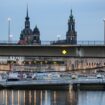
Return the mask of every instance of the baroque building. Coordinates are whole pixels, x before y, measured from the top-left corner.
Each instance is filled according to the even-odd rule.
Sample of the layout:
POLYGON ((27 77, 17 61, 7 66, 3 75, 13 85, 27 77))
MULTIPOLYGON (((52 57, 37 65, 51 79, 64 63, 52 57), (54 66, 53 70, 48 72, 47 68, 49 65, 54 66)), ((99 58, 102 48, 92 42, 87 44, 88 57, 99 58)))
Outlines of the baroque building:
POLYGON ((20 35, 20 39, 18 43, 19 44, 23 45, 27 44, 25 45, 30 44, 41 44, 40 36, 40 32, 38 28, 37 27, 36 25, 35 28, 32 30, 30 27, 30 20, 28 19, 30 19, 28 15, 28 8, 27 6, 27 11, 25 19, 25 28, 21 31, 20 35))
POLYGON ((74 17, 72 13, 72 9, 71 12, 71 13, 68 20, 68 29, 66 33, 66 39, 62 40, 58 40, 53 42, 52 44, 69 44, 74 45, 72 44, 77 44, 77 32, 75 30, 75 21, 74 17))
POLYGON ((66 43, 69 44, 77 44, 77 32, 75 30, 75 20, 72 14, 72 10, 71 9, 71 14, 68 21, 68 30, 66 34, 66 43))
MULTIPOLYGON (((23 30, 21 31, 20 35, 20 39, 18 43, 18 44, 25 45, 29 44, 34 45, 41 45, 40 34, 40 32, 37 26, 34 26, 36 27, 32 30, 30 27, 30 19, 28 15, 28 7, 27 5, 27 10, 25 20, 25 26, 23 30)), ((62 45, 69 44, 73 45, 77 44, 77 32, 75 30, 75 21, 74 17, 72 13, 72 9, 68 20, 68 29, 66 33, 66 38, 64 40, 60 40, 60 39, 56 41, 52 41, 51 45, 52 44, 53 45, 58 44, 62 45)))

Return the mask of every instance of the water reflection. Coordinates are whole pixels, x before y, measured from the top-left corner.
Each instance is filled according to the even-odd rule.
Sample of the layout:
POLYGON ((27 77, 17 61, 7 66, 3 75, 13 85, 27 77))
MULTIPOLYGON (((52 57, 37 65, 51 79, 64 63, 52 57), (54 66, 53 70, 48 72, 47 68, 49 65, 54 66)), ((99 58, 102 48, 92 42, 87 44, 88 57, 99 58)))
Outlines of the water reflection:
POLYGON ((82 91, 78 90, 77 92, 72 90, 71 88, 68 90, 63 91, 45 90, 0 90, 0 105, 105 105, 105 92, 103 91, 82 91))
POLYGON ((62 91, 46 90, 0 90, 0 105, 76 105, 76 92, 68 90, 62 91))
POLYGON ((78 97, 78 104, 76 105, 105 105, 105 91, 78 91, 79 96, 78 97))

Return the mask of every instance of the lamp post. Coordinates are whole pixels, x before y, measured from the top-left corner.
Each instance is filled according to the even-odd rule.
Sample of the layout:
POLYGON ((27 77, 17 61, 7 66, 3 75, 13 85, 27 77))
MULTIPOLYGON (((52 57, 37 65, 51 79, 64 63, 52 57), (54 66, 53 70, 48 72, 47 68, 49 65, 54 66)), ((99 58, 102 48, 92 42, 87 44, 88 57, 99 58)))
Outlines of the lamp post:
POLYGON ((13 35, 11 33, 9 36, 9 42, 12 42, 13 35))
POLYGON ((61 36, 62 35, 57 35, 58 42, 60 40, 61 36))
POLYGON ((8 44, 10 41, 10 34, 11 34, 10 30, 10 26, 11 18, 8 18, 8 44))
POLYGON ((103 20, 104 22, 104 46, 105 44, 105 19, 103 20))

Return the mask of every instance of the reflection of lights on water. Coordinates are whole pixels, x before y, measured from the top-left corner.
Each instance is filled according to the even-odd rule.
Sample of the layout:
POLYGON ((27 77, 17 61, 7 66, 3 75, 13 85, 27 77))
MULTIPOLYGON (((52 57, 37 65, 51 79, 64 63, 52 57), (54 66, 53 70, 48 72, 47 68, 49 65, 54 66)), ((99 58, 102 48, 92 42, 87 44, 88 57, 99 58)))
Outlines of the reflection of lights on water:
POLYGON ((73 89, 72 85, 69 85, 69 93, 70 101, 73 101, 73 92, 72 87, 73 89))
POLYGON ((25 105, 25 90, 24 92, 24 105, 25 105))
POLYGON ((29 91, 29 103, 31 103, 31 91, 29 91))
POLYGON ((56 91, 54 91, 54 104, 56 104, 56 91))
POLYGON ((45 105, 49 104, 47 103, 48 99, 47 94, 48 96, 47 89, 45 92, 45 105))
POLYGON ((7 89, 6 91, 6 105, 7 105, 7 89))
POLYGON ((12 105, 14 105, 14 93, 12 89, 12 105))
POLYGON ((52 98, 52 93, 53 93, 53 96, 54 104, 56 104, 56 100, 57 96, 56 91, 53 92, 49 91, 45 90, 44 92, 43 90, 39 92, 41 93, 39 94, 37 94, 37 91, 30 91, 32 90, 26 91, 22 91, 18 90, 16 91, 12 90, 6 91, 8 90, 4 90, 3 92, 2 90, 2 95, 4 102, 1 104, 5 105, 12 104, 10 105, 15 105, 15 104, 19 105, 23 104, 21 105, 31 104, 36 105, 38 103, 41 105, 51 105, 52 101, 50 100, 52 100, 51 96, 52 98), (40 96, 40 100, 39 102, 36 98, 38 97, 38 100, 40 96), (27 95, 29 96, 26 96, 27 95))
POLYGON ((3 91, 3 105, 4 103, 4 89, 3 91))
POLYGON ((20 93, 18 89, 18 105, 20 105, 20 93))
POLYGON ((34 104, 36 105, 36 91, 34 91, 34 104))
POLYGON ((42 89, 40 95, 40 100, 41 104, 39 105, 42 105, 42 89))

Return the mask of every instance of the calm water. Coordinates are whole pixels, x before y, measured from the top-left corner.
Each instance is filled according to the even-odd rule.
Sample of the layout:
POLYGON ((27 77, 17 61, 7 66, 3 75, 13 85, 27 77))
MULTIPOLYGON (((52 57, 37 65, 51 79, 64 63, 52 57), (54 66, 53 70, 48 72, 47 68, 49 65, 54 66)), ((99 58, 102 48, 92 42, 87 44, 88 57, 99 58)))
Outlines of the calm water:
POLYGON ((0 105, 105 105, 105 92, 103 91, 79 91, 77 92, 68 90, 64 91, 60 91, 46 90, 0 90, 0 105))

